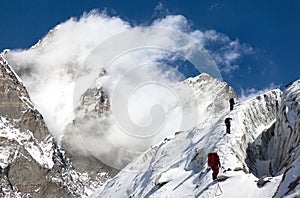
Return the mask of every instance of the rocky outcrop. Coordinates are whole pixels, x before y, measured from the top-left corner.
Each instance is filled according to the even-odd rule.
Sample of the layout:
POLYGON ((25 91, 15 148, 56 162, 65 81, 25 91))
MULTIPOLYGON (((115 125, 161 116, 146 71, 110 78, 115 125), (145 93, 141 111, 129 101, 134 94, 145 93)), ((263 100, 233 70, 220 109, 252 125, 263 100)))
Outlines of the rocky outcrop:
POLYGON ((26 89, 18 77, 7 63, 5 59, 1 56, 0 63, 0 117, 0 130, 1 142, 0 146, 2 153, 7 158, 1 158, 1 190, 2 196, 14 196, 18 194, 26 195, 27 194, 34 197, 42 197, 50 192, 58 192, 52 195, 65 197, 70 193, 67 188, 60 183, 52 180, 49 176, 58 170, 54 166, 54 159, 59 157, 55 155, 54 141, 47 129, 40 113, 36 110, 31 102, 26 89))
POLYGON ((76 171, 70 160, 65 156, 65 152, 55 141, 45 124, 42 116, 32 103, 25 87, 22 82, 10 67, 5 59, 0 54, 0 150, 0 197, 73 197, 85 197, 101 184, 101 178, 107 177, 105 172, 97 170, 95 175, 100 178, 94 179, 98 182, 93 182, 89 175, 83 171, 76 171))
POLYGON ((14 123, 16 127, 21 129, 21 131, 27 131, 27 130, 31 131, 36 139, 40 141, 46 138, 49 134, 45 126, 43 119, 41 115, 34 107, 30 100, 28 93, 23 84, 18 78, 17 76, 7 63, 7 62, 1 55, 0 84, 0 115, 14 120, 14 123))
MULTIPOLYGON (((80 102, 75 109, 75 117, 73 121, 67 125, 64 135, 61 141, 62 147, 67 151, 66 155, 71 161, 76 170, 82 172, 86 172, 90 176, 92 180, 99 180, 100 182, 104 182, 108 179, 116 175, 120 171, 116 169, 107 165, 100 160, 90 151, 86 141, 85 143, 85 137, 90 137, 93 132, 99 129, 97 120, 104 116, 110 113, 110 104, 106 93, 102 86, 95 86, 88 89, 84 92, 80 98, 80 102), (107 173, 103 177, 99 177, 99 173, 103 172, 107 173)), ((105 76, 106 72, 104 71, 100 73, 98 80, 105 76)))
POLYGON ((229 108, 229 99, 233 97, 236 101, 237 99, 237 95, 233 88, 228 85, 227 83, 218 81, 207 74, 206 73, 202 73, 202 74, 193 78, 189 78, 182 82, 194 88, 194 92, 197 97, 202 98, 203 101, 210 102, 205 108, 204 111, 207 111, 213 114, 218 113, 222 110, 225 109, 229 108), (210 97, 214 97, 213 100, 206 100, 210 97), (210 86, 212 85, 216 85, 214 87, 210 86), (223 102, 226 101, 225 103, 223 102))

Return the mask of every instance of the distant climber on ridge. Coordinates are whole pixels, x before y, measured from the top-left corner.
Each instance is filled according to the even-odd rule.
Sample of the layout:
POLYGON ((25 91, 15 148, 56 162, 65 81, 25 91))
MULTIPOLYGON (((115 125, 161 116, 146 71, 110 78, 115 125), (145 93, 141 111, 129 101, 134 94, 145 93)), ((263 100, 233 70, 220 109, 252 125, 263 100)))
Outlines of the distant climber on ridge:
POLYGON ((221 166, 218 154, 215 152, 211 153, 209 153, 208 156, 208 166, 211 167, 212 171, 213 171, 212 176, 212 178, 214 181, 218 179, 217 178, 219 171, 219 167, 221 166))
POLYGON ((230 104, 230 111, 233 110, 235 104, 234 99, 235 98, 230 98, 229 102, 230 104))
POLYGON ((225 121, 226 129, 226 133, 229 134, 230 134, 230 129, 231 123, 229 122, 233 119, 231 118, 226 118, 225 121))

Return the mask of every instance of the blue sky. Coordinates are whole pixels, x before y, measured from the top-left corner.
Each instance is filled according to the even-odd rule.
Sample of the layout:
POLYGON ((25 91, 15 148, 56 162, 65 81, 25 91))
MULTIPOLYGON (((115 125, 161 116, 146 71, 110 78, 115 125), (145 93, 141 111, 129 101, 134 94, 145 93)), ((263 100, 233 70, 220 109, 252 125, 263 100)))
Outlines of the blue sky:
MULTIPOLYGON (((1 21, 0 26, 0 51, 7 48, 11 49, 28 48, 34 44, 50 30, 58 24, 67 20, 71 17, 80 17, 83 13, 94 9, 105 10, 111 16, 118 16, 133 25, 147 25, 152 23, 155 19, 169 15, 183 15, 191 25, 191 29, 204 31, 209 30, 213 30, 227 37, 232 41, 237 40, 241 46, 240 50, 251 48, 251 53, 241 52, 242 56, 230 64, 238 66, 237 68, 226 72, 222 72, 223 79, 231 85, 240 95, 243 90, 249 93, 255 90, 259 90, 278 85, 283 88, 285 84, 300 78, 300 66, 299 62, 300 52, 300 0, 264 1, 257 0, 251 1, 216 1, 212 0, 200 1, 182 1, 178 0, 170 1, 134 1, 101 0, 81 1, 77 0, 69 1, 22 1, 24 0, 13 1, 5 0, 0 2, 0 15, 1 21)), ((210 51, 219 50, 218 45, 210 45, 210 51)))

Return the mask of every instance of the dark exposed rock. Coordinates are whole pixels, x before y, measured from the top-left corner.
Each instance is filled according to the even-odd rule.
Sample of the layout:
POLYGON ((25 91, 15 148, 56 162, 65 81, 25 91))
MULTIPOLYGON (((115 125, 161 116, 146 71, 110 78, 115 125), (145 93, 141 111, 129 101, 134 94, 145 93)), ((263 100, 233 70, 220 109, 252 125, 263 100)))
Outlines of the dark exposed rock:
POLYGON ((271 181, 270 180, 273 178, 268 176, 264 176, 260 178, 258 178, 260 179, 255 182, 257 182, 257 186, 262 187, 267 183, 271 181))
POLYGON ((0 148, 6 158, 0 161, 1 166, 0 179, 0 197, 18 197, 22 196, 35 197, 75 197, 88 195, 83 191, 84 187, 79 180, 80 174, 74 171, 70 162, 64 155, 62 150, 56 144, 53 138, 49 132, 44 122, 42 115, 34 108, 26 89, 18 77, 10 67, 5 59, 0 54, 0 148))
POLYGON ((48 195, 54 197, 60 196, 65 198, 69 194, 68 190, 60 184, 55 182, 51 181, 51 178, 45 176, 48 174, 49 170, 40 166, 30 155, 28 155, 24 149, 21 149, 19 155, 13 162, 9 167, 8 173, 8 177, 10 182, 12 186, 16 186, 17 189, 24 194, 29 194, 33 197, 45 197, 42 195, 48 195))
POLYGON ((13 192, 18 192, 22 194, 27 194, 34 197, 43 197, 42 194, 48 194, 49 191, 56 192, 56 196, 64 197, 68 194, 68 190, 59 183, 52 182, 48 176, 47 178, 48 173, 52 171, 50 166, 47 168, 38 163, 28 152, 25 148, 26 141, 31 141, 37 144, 42 142, 51 144, 50 134, 47 129, 40 113, 33 107, 26 89, 1 55, 0 84, 0 116, 5 117, 11 126, 12 125, 11 131, 12 130, 28 133, 28 135, 33 134, 31 139, 22 140, 25 142, 20 142, 2 137, 0 141, 2 148, 8 148, 10 152, 8 164, 4 169, 5 170, 3 174, 1 174, 1 180, 4 184, 1 188, 2 193, 7 196, 8 191, 4 189, 6 184, 12 192, 9 196, 13 196, 13 192), (54 186, 59 186, 59 188, 52 189, 54 186))
MULTIPOLYGON (((45 126, 45 124, 41 115, 34 107, 32 103, 30 102, 30 98, 26 89, 22 83, 18 79, 18 78, 9 65, 5 65, 1 64, 0 75, 0 115, 16 121, 14 123, 16 128, 20 128, 21 131, 27 131, 27 130, 31 131, 36 139, 40 141, 46 138, 49 134, 45 126)), ((1 62, 5 62, 1 56, 1 62)))
POLYGON ((237 167, 233 169, 235 170, 233 171, 240 171, 244 169, 241 167, 237 167))
POLYGON ((81 172, 87 172, 93 181, 97 179, 97 174, 100 173, 104 173, 102 172, 108 173, 102 178, 98 178, 102 181, 100 182, 104 182, 108 179, 116 175, 119 171, 119 170, 113 168, 106 165, 92 155, 81 155, 78 153, 71 152, 67 152, 66 155, 72 162, 73 167, 78 171, 81 172))
MULTIPOLYGON (((109 100, 107 95, 103 87, 95 87, 86 90, 80 98, 80 104, 75 110, 76 116, 72 123, 69 123, 66 129, 61 143, 63 147, 67 151, 66 156, 72 161, 73 165, 78 171, 87 172, 92 179, 96 179, 98 172, 105 172, 108 174, 100 180, 104 181, 116 175, 120 171, 116 169, 105 164, 95 157, 94 157, 85 144, 84 137, 91 136, 93 131, 100 130, 95 126, 93 125, 94 121, 98 119, 105 114, 109 114, 110 106, 109 100), (87 128, 85 124, 89 122, 91 123, 88 127, 91 127, 91 130, 86 130, 87 128)), ((100 73, 100 77, 106 74, 105 70, 104 72, 100 73)))
POLYGON ((221 182, 227 180, 229 177, 225 175, 219 175, 217 178, 217 180, 221 182))

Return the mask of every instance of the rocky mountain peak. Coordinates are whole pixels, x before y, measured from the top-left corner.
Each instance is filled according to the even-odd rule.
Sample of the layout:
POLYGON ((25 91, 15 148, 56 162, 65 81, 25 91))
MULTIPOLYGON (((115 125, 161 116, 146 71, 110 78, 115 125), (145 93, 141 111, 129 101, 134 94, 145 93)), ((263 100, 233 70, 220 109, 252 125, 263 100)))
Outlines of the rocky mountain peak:
POLYGON ((95 184, 85 172, 76 172, 72 164, 69 159, 65 157, 65 151, 61 149, 49 132, 42 116, 32 103, 25 87, 22 82, 12 69, 5 59, 0 54, 0 149, 0 197, 58 197, 87 196, 93 188, 100 184, 106 174, 98 171, 99 177, 95 184))
POLYGON ((4 116, 8 119, 12 119, 15 127, 20 128, 21 131, 28 131, 32 132, 34 136, 37 140, 41 141, 48 137, 49 133, 46 128, 42 116, 34 106, 31 101, 28 93, 22 82, 17 75, 11 68, 1 54, 0 59, 1 68, 0 73, 0 96, 0 115, 4 116))

